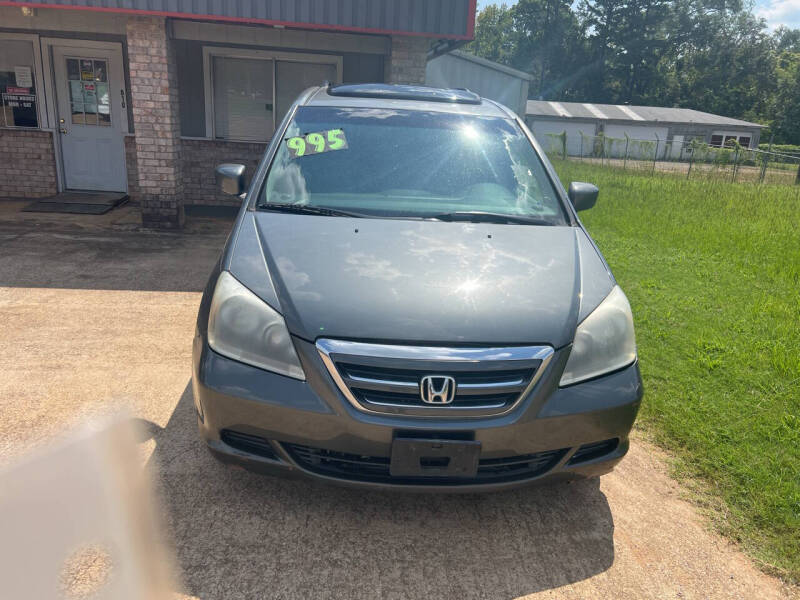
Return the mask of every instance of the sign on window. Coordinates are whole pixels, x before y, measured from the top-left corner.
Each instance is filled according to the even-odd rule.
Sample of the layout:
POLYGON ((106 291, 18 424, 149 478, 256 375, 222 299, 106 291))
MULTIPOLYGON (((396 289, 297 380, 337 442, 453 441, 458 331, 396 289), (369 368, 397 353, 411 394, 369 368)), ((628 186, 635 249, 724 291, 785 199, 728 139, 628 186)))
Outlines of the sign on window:
POLYGON ((0 127, 38 127, 38 96, 35 78, 33 72, 34 51, 33 44, 29 41, 0 39, 0 127))

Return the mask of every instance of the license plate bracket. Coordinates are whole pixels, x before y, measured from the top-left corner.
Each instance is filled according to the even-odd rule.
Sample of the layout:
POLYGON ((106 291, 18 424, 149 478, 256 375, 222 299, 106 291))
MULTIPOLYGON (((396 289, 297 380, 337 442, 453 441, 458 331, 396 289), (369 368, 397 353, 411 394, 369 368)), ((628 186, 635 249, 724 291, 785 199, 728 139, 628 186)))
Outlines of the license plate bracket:
POLYGON ((481 447, 481 442, 477 441, 407 438, 397 438, 392 442, 390 465, 390 474, 395 477, 445 477, 472 478, 476 476, 481 447))

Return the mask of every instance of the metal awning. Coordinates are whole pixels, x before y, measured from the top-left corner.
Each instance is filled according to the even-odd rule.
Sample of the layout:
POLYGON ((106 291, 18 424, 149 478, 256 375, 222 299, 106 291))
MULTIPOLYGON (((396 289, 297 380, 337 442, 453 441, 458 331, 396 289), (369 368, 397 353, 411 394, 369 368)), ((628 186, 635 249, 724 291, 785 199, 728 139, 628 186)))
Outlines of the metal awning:
POLYGON ((440 39, 468 40, 473 38, 476 4, 476 0, 295 0, 289 2, 277 0, 25 0, 0 0, 0 6, 19 6, 149 15, 219 21, 262 24, 309 29, 418 36, 440 39))

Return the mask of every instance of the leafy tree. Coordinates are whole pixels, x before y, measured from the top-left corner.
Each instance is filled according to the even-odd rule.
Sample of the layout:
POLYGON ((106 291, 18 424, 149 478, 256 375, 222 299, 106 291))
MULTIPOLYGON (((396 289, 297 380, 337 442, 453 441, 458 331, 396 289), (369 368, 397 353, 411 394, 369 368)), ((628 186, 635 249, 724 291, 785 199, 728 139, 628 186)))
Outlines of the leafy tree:
POLYGON ((800 144, 800 30, 792 30, 785 28, 778 28, 774 35, 776 49, 775 68, 776 91, 771 100, 769 113, 774 116, 771 125, 771 132, 778 143, 785 142, 800 144))
POLYGON ((532 83, 538 97, 546 97, 559 94, 570 87, 574 80, 572 73, 577 61, 581 58, 582 34, 576 15, 572 12, 569 0, 520 0, 513 8, 513 21, 517 44, 512 62, 515 67, 530 73, 535 77, 532 83))
POLYGON ((489 5, 477 15, 475 27, 475 39, 466 46, 465 50, 479 56, 508 66, 512 66, 513 58, 518 46, 517 36, 513 29, 513 12, 506 4, 501 5, 489 5))
POLYGON ((582 30, 588 46, 588 53, 591 59, 586 67, 584 76, 587 83, 583 86, 587 101, 604 102, 611 98, 617 83, 610 74, 609 60, 618 53, 618 41, 622 28, 622 13, 624 6, 624 0, 581 0, 578 9, 578 16, 582 25, 582 30))
POLYGON ((765 33, 765 23, 748 12, 740 12, 725 19, 720 23, 719 32, 711 47, 689 53, 676 70, 680 96, 686 99, 678 103, 685 107, 689 101, 697 107, 708 112, 754 120, 765 114, 769 98, 775 89, 774 54, 770 37, 765 33))

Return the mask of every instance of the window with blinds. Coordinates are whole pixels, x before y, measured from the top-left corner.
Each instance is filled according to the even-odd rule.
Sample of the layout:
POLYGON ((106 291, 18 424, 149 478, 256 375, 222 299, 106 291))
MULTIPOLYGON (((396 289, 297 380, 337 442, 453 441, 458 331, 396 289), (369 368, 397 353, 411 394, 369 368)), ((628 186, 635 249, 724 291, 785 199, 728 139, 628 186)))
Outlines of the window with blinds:
POLYGON ((265 52, 252 51, 251 56, 243 56, 237 50, 227 54, 215 48, 207 63, 209 71, 206 76, 210 78, 213 137, 219 139, 266 142, 271 138, 275 129, 300 93, 309 87, 321 84, 326 81, 335 82, 339 81, 340 57, 321 57, 325 62, 304 59, 302 54, 285 60, 283 55, 271 55, 265 52))
POLYGON ((248 59, 214 56, 212 65, 213 71, 214 129, 215 137, 225 139, 255 140, 259 141, 269 139, 274 131, 273 60, 248 59))

